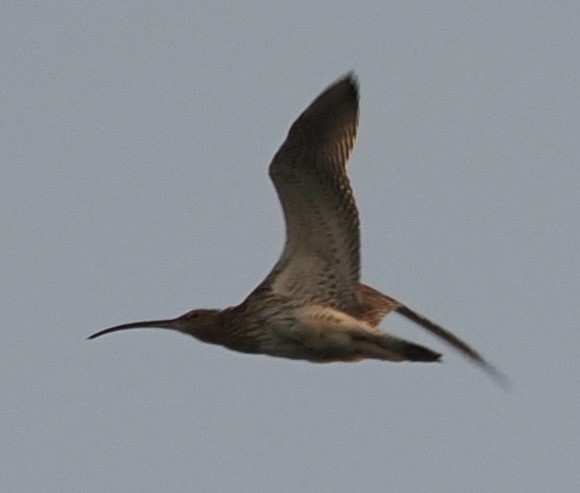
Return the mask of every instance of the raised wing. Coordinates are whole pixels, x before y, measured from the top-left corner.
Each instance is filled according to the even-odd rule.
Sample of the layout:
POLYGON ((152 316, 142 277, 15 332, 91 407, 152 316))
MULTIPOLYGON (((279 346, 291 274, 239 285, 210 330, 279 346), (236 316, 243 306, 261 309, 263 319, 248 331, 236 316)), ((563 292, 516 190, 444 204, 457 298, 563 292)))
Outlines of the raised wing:
POLYGON ((355 141, 358 119, 358 87, 353 74, 349 74, 329 87, 305 110, 291 127, 286 140, 273 158, 269 172, 278 194, 283 210, 286 223, 286 244, 280 259, 262 285, 271 289, 276 293, 343 309, 356 306, 356 288, 360 273, 360 246, 358 214, 345 167, 355 141))

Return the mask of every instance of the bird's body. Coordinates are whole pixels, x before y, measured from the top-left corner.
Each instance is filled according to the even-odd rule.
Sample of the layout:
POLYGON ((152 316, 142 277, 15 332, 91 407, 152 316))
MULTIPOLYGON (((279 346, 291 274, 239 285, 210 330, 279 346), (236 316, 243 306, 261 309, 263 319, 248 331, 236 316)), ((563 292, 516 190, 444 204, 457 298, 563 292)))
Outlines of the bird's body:
POLYGON ((133 328, 152 327, 172 329, 194 336, 204 342, 222 345, 233 350, 315 362, 356 361, 367 358, 394 361, 438 361, 441 355, 427 348, 383 332, 378 329, 379 322, 392 311, 396 311, 440 337, 488 371, 495 372, 476 351, 447 330, 423 317, 398 301, 360 282, 360 252, 359 217, 346 171, 346 165, 355 140, 358 121, 358 88, 354 75, 348 74, 325 90, 300 116, 292 126, 286 140, 273 158, 269 171, 281 202, 286 223, 286 243, 280 258, 268 276, 240 305, 222 310, 194 310, 174 319, 131 323, 110 328, 94 334, 91 338, 115 331, 133 328))

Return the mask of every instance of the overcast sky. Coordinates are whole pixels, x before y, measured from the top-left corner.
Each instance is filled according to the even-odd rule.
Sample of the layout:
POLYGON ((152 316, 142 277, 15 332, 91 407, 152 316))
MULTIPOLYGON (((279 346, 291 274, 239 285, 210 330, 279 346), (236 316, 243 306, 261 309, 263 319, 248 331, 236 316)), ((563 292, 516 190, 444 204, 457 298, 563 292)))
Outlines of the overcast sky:
POLYGON ((423 492, 580 492, 580 29, 580 4, 572 2, 243 2, 3 2, 0 31, 0 306, 3 338, 0 347, 0 474, 3 492, 95 493, 364 491, 423 492), (110 325, 142 319, 172 317, 197 307, 224 307, 239 303, 256 286, 278 258, 284 241, 283 217, 266 169, 293 120, 321 90, 350 69, 358 74, 361 92, 359 137, 349 170, 361 215, 363 278, 462 336, 511 378, 513 388, 507 393, 457 353, 394 314, 381 327, 444 353, 444 365, 373 362, 321 365, 239 354, 166 331, 130 331, 87 342, 86 336, 110 325))

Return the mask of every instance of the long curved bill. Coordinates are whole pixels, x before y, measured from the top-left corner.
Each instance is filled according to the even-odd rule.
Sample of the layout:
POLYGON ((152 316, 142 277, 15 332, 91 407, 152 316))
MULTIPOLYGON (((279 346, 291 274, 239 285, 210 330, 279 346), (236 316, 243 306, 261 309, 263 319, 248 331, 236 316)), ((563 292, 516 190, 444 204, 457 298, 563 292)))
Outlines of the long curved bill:
POLYGON ((177 324, 177 319, 166 319, 168 320, 163 320, 143 321, 123 324, 105 329, 98 332, 89 336, 87 339, 91 340, 104 335, 119 331, 131 329, 146 328, 164 328, 178 330, 177 324))

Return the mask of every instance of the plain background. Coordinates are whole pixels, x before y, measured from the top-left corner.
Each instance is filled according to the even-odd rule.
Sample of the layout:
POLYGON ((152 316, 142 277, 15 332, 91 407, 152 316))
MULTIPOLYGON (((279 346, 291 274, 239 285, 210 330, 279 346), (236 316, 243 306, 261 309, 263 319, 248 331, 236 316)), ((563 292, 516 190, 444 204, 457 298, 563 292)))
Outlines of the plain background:
POLYGON ((299 491, 580 492, 580 345, 579 330, 580 252, 580 5, 576 2, 121 2, 3 2, 0 36, 1 167, 0 250, 1 369, 0 466, 2 492, 294 492, 299 491), (293 120, 322 89, 353 68, 361 83, 361 119, 358 142, 349 170, 361 214, 364 281, 403 300, 466 339, 509 376, 513 387, 506 393, 459 355, 396 315, 387 319, 382 327, 445 353, 444 365, 364 363, 320 365, 238 354, 166 331, 134 331, 88 342, 86 336, 110 325, 143 319, 175 316, 196 307, 223 307, 239 303, 270 269, 282 249, 284 234, 281 211, 266 168, 293 120))

